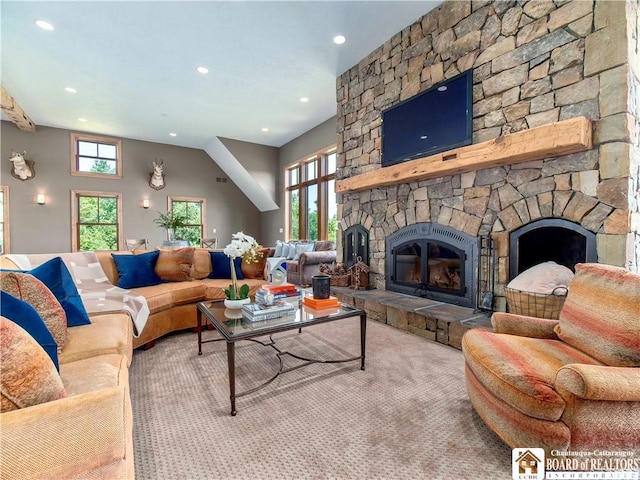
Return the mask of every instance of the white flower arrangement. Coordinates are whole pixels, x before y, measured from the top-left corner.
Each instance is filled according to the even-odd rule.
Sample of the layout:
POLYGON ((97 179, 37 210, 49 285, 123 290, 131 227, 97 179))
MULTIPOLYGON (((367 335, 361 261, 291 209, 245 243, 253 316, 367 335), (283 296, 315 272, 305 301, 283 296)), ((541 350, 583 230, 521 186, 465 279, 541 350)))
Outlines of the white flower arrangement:
POLYGON ((240 231, 232 235, 232 241, 224 249, 224 254, 233 259, 240 257, 244 258, 251 262, 255 262, 262 255, 258 250, 262 248, 255 239, 255 238, 240 231))
POLYGON ((262 257, 261 246, 255 239, 255 238, 240 231, 232 235, 232 242, 226 246, 223 251, 225 255, 229 257, 230 261, 232 283, 228 289, 224 289, 225 296, 231 300, 236 300, 248 298, 249 294, 249 286, 245 284, 238 288, 237 279, 234 262, 235 258, 242 258, 246 260, 250 263, 256 262, 262 257))

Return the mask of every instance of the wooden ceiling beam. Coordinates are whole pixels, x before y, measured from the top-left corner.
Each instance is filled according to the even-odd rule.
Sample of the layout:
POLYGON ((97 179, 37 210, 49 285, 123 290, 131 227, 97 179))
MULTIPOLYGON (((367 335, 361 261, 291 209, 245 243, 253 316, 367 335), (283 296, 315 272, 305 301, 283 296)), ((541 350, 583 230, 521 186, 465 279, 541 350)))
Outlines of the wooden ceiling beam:
POLYGON ((15 100, 6 90, 4 86, 0 85, 1 100, 0 105, 2 112, 21 130, 27 132, 35 132, 35 124, 15 100))

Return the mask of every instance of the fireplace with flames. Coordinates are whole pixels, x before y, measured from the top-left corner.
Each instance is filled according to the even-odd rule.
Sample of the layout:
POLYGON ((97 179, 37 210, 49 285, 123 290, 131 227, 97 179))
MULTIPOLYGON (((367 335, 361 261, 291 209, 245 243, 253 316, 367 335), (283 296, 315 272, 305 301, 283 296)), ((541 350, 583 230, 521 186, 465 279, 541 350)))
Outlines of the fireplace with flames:
POLYGON ((386 289, 468 307, 475 307, 475 294, 476 276, 478 269, 478 239, 450 227, 431 223, 420 223, 403 228, 387 237, 387 267, 386 289))

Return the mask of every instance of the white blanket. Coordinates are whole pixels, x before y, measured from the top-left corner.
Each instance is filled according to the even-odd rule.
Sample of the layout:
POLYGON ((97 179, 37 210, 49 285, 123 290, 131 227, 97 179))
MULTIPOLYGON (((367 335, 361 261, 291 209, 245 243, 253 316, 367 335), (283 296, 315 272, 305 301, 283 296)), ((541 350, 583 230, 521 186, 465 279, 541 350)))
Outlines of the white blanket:
POLYGON ((125 312, 131 317, 134 328, 134 336, 139 337, 146 324, 150 311, 145 297, 110 284, 95 253, 91 252, 76 252, 72 253, 52 254, 35 254, 25 255, 9 254, 5 256, 15 263, 21 270, 29 270, 40 265, 53 258, 60 256, 72 275, 84 305, 89 314, 125 312))

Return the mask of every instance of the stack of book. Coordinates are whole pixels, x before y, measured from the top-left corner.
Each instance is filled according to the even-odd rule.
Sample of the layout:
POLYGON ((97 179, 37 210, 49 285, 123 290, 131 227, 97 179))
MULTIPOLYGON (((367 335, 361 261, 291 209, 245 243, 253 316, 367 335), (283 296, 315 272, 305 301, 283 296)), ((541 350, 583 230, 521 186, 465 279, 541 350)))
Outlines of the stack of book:
POLYGON ((290 283, 285 283, 278 285, 270 285, 272 284, 263 285, 255 294, 256 303, 267 303, 265 298, 268 294, 272 294, 274 301, 283 300, 291 300, 300 299, 302 293, 296 287, 296 286, 290 283))
POLYGON ((290 303, 283 300, 278 300, 272 305, 268 305, 255 302, 243 305, 242 311, 243 317, 252 322, 282 317, 284 316, 291 315, 295 312, 295 307, 290 303))

